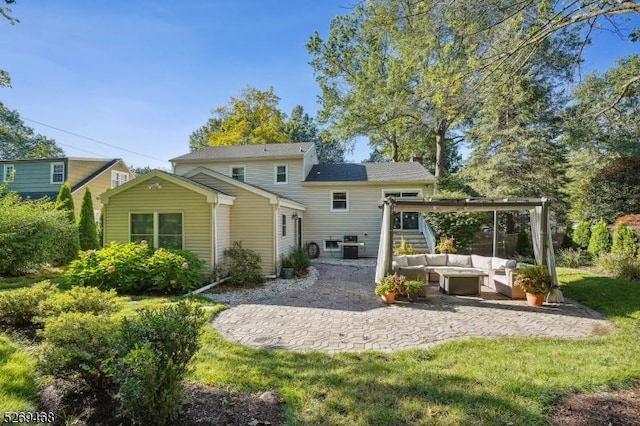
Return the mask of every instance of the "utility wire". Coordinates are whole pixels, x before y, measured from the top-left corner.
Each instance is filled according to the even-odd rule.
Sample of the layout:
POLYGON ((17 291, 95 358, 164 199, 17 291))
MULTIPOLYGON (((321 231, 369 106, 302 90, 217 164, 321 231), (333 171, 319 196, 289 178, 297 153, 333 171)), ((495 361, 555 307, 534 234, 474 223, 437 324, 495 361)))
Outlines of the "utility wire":
POLYGON ((131 153, 139 156, 158 161, 167 161, 165 160, 154 157, 124 148, 82 135, 53 126, 22 116, 23 119, 58 131, 93 142, 100 144, 123 151, 131 153))

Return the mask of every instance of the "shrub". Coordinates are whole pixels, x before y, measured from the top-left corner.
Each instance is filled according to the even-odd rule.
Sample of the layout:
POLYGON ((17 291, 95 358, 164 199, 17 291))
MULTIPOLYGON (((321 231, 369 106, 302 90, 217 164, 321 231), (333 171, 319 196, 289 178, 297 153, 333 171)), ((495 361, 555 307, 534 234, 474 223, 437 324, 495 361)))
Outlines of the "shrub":
POLYGON ((79 384, 88 386, 93 392, 103 392, 111 387, 111 370, 109 364, 114 355, 110 338, 117 325, 115 320, 106 315, 95 315, 90 313, 68 312, 55 317, 48 318, 41 333, 44 341, 39 350, 38 365, 42 372, 58 378, 64 378, 79 384))
POLYGON ((184 398, 182 381, 188 371, 188 364, 199 347, 199 340, 203 325, 207 320, 199 307, 183 301, 173 306, 165 307, 159 310, 143 310, 135 318, 125 318, 122 322, 117 340, 117 352, 122 361, 117 368, 116 379, 119 385, 118 397, 124 413, 136 423, 147 423, 152 419, 155 424, 165 424, 176 419, 184 398))
POLYGON ((439 243, 435 246, 436 250, 440 253, 456 253, 457 251, 455 247, 455 242, 454 238, 446 237, 441 237, 439 243))
POLYGON ((242 243, 238 241, 234 241, 231 246, 224 250, 225 264, 224 268, 225 274, 229 276, 228 284, 233 285, 255 284, 264 282, 264 278, 262 273, 260 256, 253 251, 242 247, 242 243))
POLYGON ((295 275, 300 277, 306 275, 309 267, 311 266, 311 262, 306 249, 300 248, 292 251, 290 255, 295 275))
POLYGON ((49 317, 56 317, 66 312, 89 313, 96 315, 105 314, 110 314, 119 311, 122 305, 120 299, 118 299, 115 290, 104 292, 92 287, 82 287, 76 286, 67 291, 54 293, 39 303, 38 310, 41 317, 39 322, 43 322, 49 317))
POLYGON ((613 240, 611 248, 611 253, 617 255, 629 256, 634 257, 638 249, 638 237, 634 230, 625 225, 623 222, 619 222, 616 226, 613 235, 613 240))
POLYGON ((589 263, 588 255, 580 249, 575 249, 569 248, 567 249, 561 249, 557 254, 557 262, 558 266, 566 267, 571 268, 577 268, 581 266, 589 263))
POLYGON ((578 224, 573 234, 573 241, 576 247, 582 249, 586 250, 589 244, 590 239, 591 235, 591 231, 589 223, 586 221, 582 221, 578 223, 578 224))
POLYGON ((415 250, 413 246, 407 243, 403 236, 402 236, 398 247, 394 249, 394 255, 410 255, 415 254, 415 250))
POLYGON ((549 274, 545 265, 536 265, 518 269, 514 273, 514 285, 519 287, 524 291, 528 293, 538 294, 547 293, 553 284, 552 278, 549 274))
POLYGON ((22 288, 10 291, 0 292, 0 321, 17 326, 27 326, 33 323, 34 318, 41 315, 39 304, 53 296, 58 292, 58 288, 47 281, 43 281, 26 288, 22 288))
POLYGON ((587 250, 592 256, 596 256, 602 253, 608 253, 611 247, 611 237, 606 223, 602 218, 595 226, 593 229, 587 250))
POLYGON ((49 263, 56 264, 66 263, 77 256, 78 246, 78 240, 76 226, 67 220, 64 212, 56 210, 54 203, 42 201, 21 200, 14 192, 0 197, 0 275, 18 275, 38 266, 49 263))
POLYGON ((518 255, 522 256, 527 257, 531 256, 532 252, 532 245, 527 233, 524 228, 520 228, 520 229, 517 235, 515 251, 518 255))
POLYGON ((64 184, 60 188, 57 197, 56 202, 57 208, 65 213, 70 223, 75 224, 76 222, 74 210, 75 208, 70 186, 68 182, 64 182, 64 184))
POLYGON ((86 187, 82 202, 78 226, 79 241, 81 250, 97 249, 99 246, 93 204, 92 196, 88 187, 86 187))
POLYGON ((640 280, 640 260, 632 256, 624 255, 618 255, 603 253, 595 259, 595 263, 596 267, 603 271, 613 274, 616 278, 631 280, 640 280))
POLYGON ((148 270, 153 286, 153 290, 165 293, 185 293, 195 289, 203 282, 200 273, 204 265, 204 263, 192 253, 184 250, 170 250, 160 248, 154 252, 152 256, 147 260, 148 270))

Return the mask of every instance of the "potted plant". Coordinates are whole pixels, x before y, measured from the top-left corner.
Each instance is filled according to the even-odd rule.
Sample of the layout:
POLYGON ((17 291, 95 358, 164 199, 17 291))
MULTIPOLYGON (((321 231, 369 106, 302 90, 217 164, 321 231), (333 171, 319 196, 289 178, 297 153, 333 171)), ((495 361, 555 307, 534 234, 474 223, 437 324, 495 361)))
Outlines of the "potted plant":
POLYGON ((281 262, 280 264, 281 268, 281 273, 280 271, 281 278, 286 279, 291 279, 293 278, 294 270, 294 263, 292 257, 289 255, 281 257, 281 262))
POLYGON ((404 282, 404 289, 406 294, 409 301, 413 302, 412 296, 417 296, 423 292, 424 286, 424 282, 417 280, 409 280, 404 282))
POLYGON ((514 273, 514 284, 520 288, 526 293, 527 303, 531 306, 542 306, 542 304, 553 283, 552 279, 544 265, 536 265, 518 269, 514 273))
POLYGON ((380 296, 385 303, 390 304, 394 303, 396 295, 402 293, 406 290, 404 286, 406 279, 406 277, 402 275, 397 275, 388 275, 382 278, 379 283, 375 286, 374 290, 375 294, 380 296))
POLYGON ((439 242, 436 246, 436 250, 440 253, 456 253, 457 251, 455 247, 455 241, 453 237, 446 237, 446 236, 441 238, 439 242))

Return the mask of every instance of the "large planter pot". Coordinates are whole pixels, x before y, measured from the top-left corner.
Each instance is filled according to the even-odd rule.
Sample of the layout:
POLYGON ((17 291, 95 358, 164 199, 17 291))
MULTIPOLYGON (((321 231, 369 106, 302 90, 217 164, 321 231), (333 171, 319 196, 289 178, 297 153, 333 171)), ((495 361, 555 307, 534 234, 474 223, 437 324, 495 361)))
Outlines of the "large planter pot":
POLYGON ((545 294, 543 293, 536 294, 530 293, 526 293, 527 304, 530 306, 534 306, 541 307, 543 303, 545 298, 545 294))
POLYGON ((292 279, 293 277, 294 269, 292 268, 281 268, 281 278, 286 279, 292 279))
POLYGON ((382 300, 386 303, 388 304, 392 304, 396 302, 395 301, 396 293, 392 292, 381 295, 382 300))

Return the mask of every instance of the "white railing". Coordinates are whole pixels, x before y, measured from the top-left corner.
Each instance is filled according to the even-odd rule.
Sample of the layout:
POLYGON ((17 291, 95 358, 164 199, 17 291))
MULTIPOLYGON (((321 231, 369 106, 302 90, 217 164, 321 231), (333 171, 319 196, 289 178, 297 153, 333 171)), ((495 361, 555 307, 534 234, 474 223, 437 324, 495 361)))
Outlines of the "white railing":
POLYGON ((423 214, 419 214, 419 228, 424 237, 427 244, 428 249, 430 253, 435 253, 436 239, 435 235, 428 222, 425 218, 423 214))

